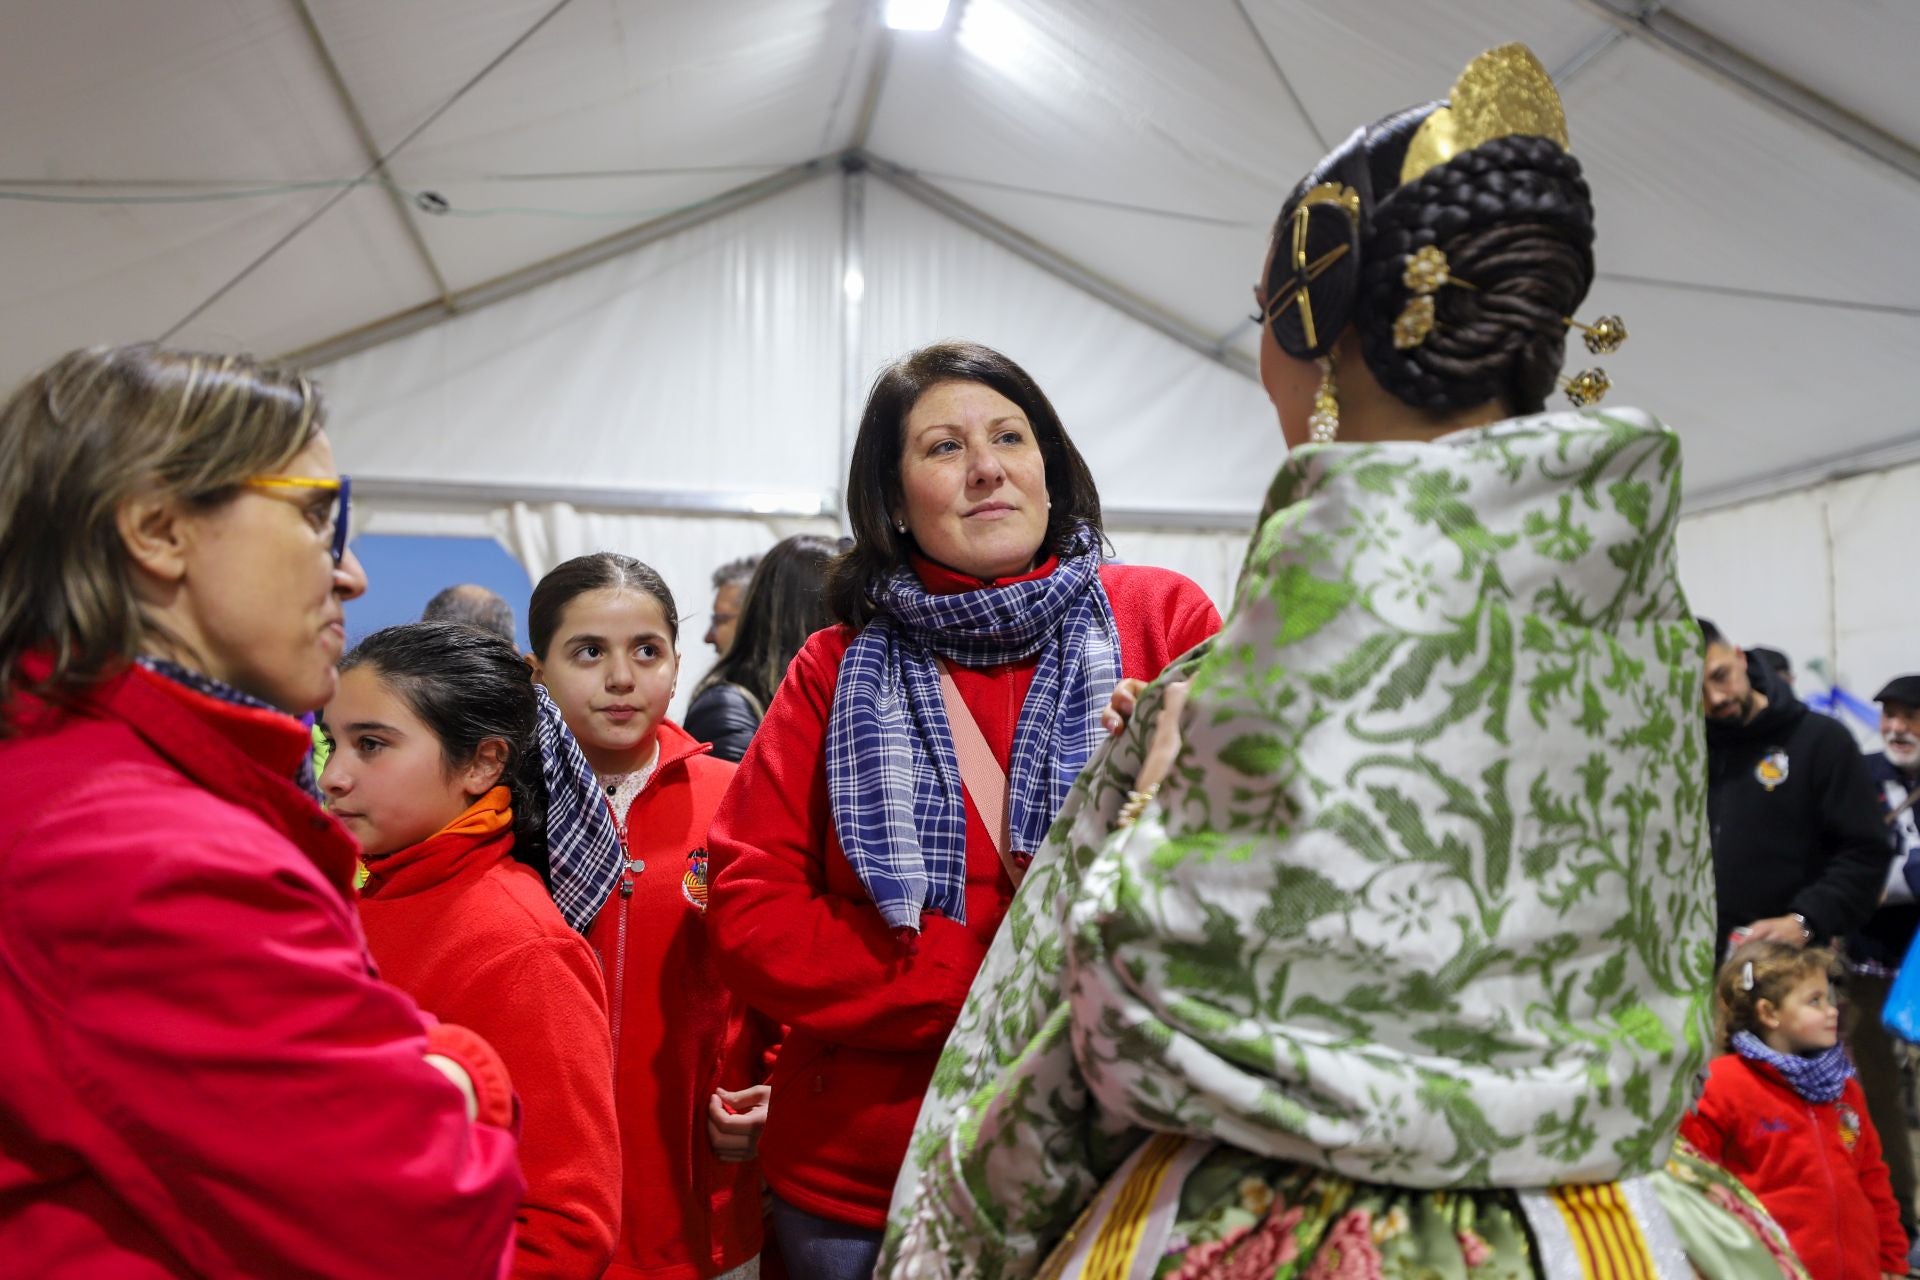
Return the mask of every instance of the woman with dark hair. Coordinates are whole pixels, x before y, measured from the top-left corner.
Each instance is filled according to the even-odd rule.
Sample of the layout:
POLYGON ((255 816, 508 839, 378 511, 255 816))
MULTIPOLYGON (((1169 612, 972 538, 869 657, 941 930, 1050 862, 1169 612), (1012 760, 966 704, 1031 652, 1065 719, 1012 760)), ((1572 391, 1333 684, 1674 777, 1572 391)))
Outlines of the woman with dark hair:
POLYGON ((880 373, 862 417, 846 491, 855 544, 832 568, 827 595, 839 626, 812 636, 795 659, 711 829, 714 864, 711 918, 724 978, 749 1004, 790 1028, 772 1075, 773 1104, 760 1150, 781 1251, 794 1273, 828 1279, 869 1275, 908 1134, 951 1022, 1033 851, 1100 736, 1099 716, 1120 677, 1148 678, 1215 629, 1219 617, 1201 590, 1175 573, 1102 562, 1099 500, 1089 473, 1043 393, 1017 364, 988 348, 952 341, 913 352, 880 373))
POLYGON ((717 758, 740 761, 791 661, 810 635, 832 623, 824 595, 827 567, 841 549, 836 539, 803 534, 782 540, 763 556, 749 582, 730 646, 697 687, 686 712, 685 729, 697 739, 712 744, 717 758))
POLYGON ((325 710, 324 729, 330 751, 320 780, 333 814, 358 840, 368 871, 359 906, 372 955, 385 977, 435 1015, 472 1027, 500 1052, 521 1102, 520 1153, 528 1189, 518 1212, 513 1278, 599 1276, 612 1256, 619 1220, 622 1156, 614 1114, 612 1059, 604 985, 593 951, 556 910, 546 885, 545 797, 534 685, 527 664, 511 642, 489 631, 451 622, 421 622, 383 629, 360 643, 340 664, 341 684, 325 710))
MULTIPOLYGON (((1639 412, 1544 412, 1572 327, 1604 351, 1625 337, 1618 319, 1575 320, 1593 276, 1591 205, 1552 84, 1528 50, 1511 45, 1476 58, 1450 95, 1360 130, 1300 182, 1282 209, 1259 285, 1263 378, 1292 452, 1273 486, 1227 622, 1216 640, 1169 668, 1082 778, 977 978, 917 1123, 880 1274, 889 1276, 1474 1277, 1784 1275, 1729 1179, 1696 1162, 1683 1175, 1735 1211, 1724 1218, 1662 1170, 1702 1058, 1713 947, 1697 639, 1675 566, 1681 455, 1675 436, 1639 412)), ((1597 371, 1572 378, 1571 391, 1590 401, 1605 382, 1597 371)))
POLYGON ((373 972, 352 902, 357 848, 312 793, 309 729, 297 718, 333 696, 344 638, 343 604, 365 591, 365 576, 347 545, 349 483, 334 466, 319 393, 304 377, 239 358, 138 346, 74 351, 27 380, 0 408, 0 764, 10 788, 0 823, 0 1264, 11 1275, 493 1276, 505 1272, 520 1193, 511 1088, 499 1057, 471 1030, 436 1022, 373 972))

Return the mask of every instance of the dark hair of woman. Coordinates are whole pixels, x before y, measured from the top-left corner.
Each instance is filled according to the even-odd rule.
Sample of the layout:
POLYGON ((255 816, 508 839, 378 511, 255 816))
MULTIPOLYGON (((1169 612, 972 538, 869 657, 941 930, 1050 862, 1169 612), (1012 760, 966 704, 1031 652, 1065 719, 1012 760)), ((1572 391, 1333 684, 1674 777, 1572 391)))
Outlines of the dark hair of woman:
POLYGON ((340 661, 341 673, 364 667, 375 673, 434 734, 441 744, 444 767, 450 772, 469 763, 484 741, 496 738, 505 742, 508 752, 500 783, 509 788, 513 813, 514 857, 549 877, 545 825, 546 796, 537 733, 537 702, 529 666, 511 642, 480 628, 454 622, 416 622, 385 628, 366 638, 340 661))
MULTIPOLYGON (((1513 135, 1485 142, 1388 191, 1368 210, 1347 259, 1315 280, 1309 292, 1324 335, 1354 322, 1368 370, 1390 395, 1439 419, 1492 401, 1509 415, 1541 412, 1557 383, 1568 334, 1567 320, 1583 301, 1594 277, 1592 199, 1577 159, 1547 138, 1513 135), (1403 275, 1409 257, 1427 245, 1440 248, 1459 287, 1443 287, 1434 296, 1435 320, 1425 341, 1405 348, 1395 346, 1394 325, 1410 297, 1403 275)), ((1354 178, 1363 164, 1380 190, 1397 171, 1422 112, 1417 109, 1376 125, 1361 153, 1323 163, 1286 204, 1275 227, 1275 243, 1283 242, 1304 191, 1327 178, 1354 178)), ((1311 257, 1339 240, 1342 221, 1326 205, 1315 217, 1311 257)), ((1298 350, 1299 308, 1291 308, 1274 321, 1282 347, 1298 350)), ((1275 254, 1269 291, 1278 294, 1287 269, 1283 254, 1275 254)))
POLYGON ((921 348, 895 361, 877 376, 864 409, 853 451, 846 491, 853 546, 828 570, 827 599, 833 618, 858 628, 875 614, 870 591, 909 563, 913 540, 895 529, 891 515, 903 500, 900 465, 905 422, 921 395, 937 384, 956 381, 981 383, 1009 399, 1025 414, 1044 459, 1048 494, 1052 504, 1042 549, 1064 557, 1074 552, 1077 525, 1090 525, 1096 538, 1103 536, 1100 503, 1092 475, 1044 393, 1020 365, 990 348, 971 342, 947 341, 921 348))
POLYGON ((830 564, 842 550, 840 540, 817 535, 798 535, 782 540, 764 555, 751 579, 742 606, 732 647, 701 681, 694 694, 721 683, 730 683, 744 689, 764 711, 791 661, 811 635, 834 622, 825 598, 825 579, 830 564))
POLYGON ((670 639, 677 644, 679 617, 674 597, 664 580, 654 569, 630 556, 604 551, 573 558, 559 565, 543 576, 533 591, 528 608, 528 631, 533 653, 544 661, 566 606, 585 592, 614 588, 633 589, 658 601, 666 620, 670 639))

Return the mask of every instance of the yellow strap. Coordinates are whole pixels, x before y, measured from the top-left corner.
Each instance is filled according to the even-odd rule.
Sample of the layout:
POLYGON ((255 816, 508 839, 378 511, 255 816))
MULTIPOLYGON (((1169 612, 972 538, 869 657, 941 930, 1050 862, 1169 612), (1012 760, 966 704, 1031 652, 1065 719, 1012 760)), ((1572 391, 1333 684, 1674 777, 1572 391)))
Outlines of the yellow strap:
POLYGON ((1100 1227, 1081 1275, 1081 1280, 1126 1280, 1141 1244, 1148 1217, 1169 1168, 1186 1141, 1176 1134, 1158 1133, 1150 1138, 1100 1227))
POLYGON ((1551 1194, 1572 1239, 1584 1275, 1591 1280, 1659 1280, 1649 1248, 1636 1217, 1615 1182, 1595 1185, 1570 1185, 1553 1188, 1551 1194))

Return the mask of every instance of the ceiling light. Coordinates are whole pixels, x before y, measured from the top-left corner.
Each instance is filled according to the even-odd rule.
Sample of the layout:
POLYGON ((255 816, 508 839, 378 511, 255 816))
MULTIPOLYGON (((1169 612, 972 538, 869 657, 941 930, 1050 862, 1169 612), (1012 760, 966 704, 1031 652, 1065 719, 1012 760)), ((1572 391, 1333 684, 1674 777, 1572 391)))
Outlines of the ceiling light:
POLYGON ((885 0, 884 19, 887 27, 895 30, 930 31, 939 29, 943 24, 950 0, 885 0))

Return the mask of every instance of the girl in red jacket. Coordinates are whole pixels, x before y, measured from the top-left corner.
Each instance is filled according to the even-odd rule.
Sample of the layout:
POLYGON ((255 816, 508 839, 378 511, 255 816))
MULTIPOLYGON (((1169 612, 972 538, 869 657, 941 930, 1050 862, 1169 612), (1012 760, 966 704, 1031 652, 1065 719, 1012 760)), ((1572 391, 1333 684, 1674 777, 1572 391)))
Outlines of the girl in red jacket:
POLYGON ((611 1052, 602 975, 588 943, 561 918, 544 883, 542 759, 535 739, 536 695, 526 663, 509 641, 470 626, 436 622, 390 627, 366 639, 342 661, 340 686, 325 710, 330 751, 321 781, 334 815, 357 838, 369 871, 359 906, 370 949, 384 976, 435 1015, 476 1029, 500 1052, 522 1104, 521 1162, 528 1186, 518 1214, 514 1278, 599 1276, 612 1256, 619 1219, 621 1152, 614 1114, 611 1052))
POLYGON ((539 581, 529 605, 534 678, 545 686, 604 790, 619 836, 605 865, 557 869, 556 898, 595 904, 578 920, 599 957, 609 987, 616 1104, 624 1152, 623 1231, 607 1276, 612 1280, 704 1280, 754 1265, 762 1243, 760 1175, 753 1158, 766 1107, 761 1050, 769 1037, 718 979, 705 923, 707 828, 735 769, 665 717, 676 681, 678 615, 671 592, 656 572, 630 557, 604 552, 565 561, 539 581))
POLYGON ((1907 1248, 1878 1139, 1853 1068, 1838 1040, 1838 1015, 1828 982, 1835 958, 1825 950, 1763 940, 1742 945, 1728 960, 1716 981, 1723 1047, 1732 1050, 1711 1062, 1706 1087, 1695 1112, 1683 1120, 1681 1135, 1748 1185, 1784 1230, 1814 1280, 1893 1280, 1906 1274, 1907 1248))

